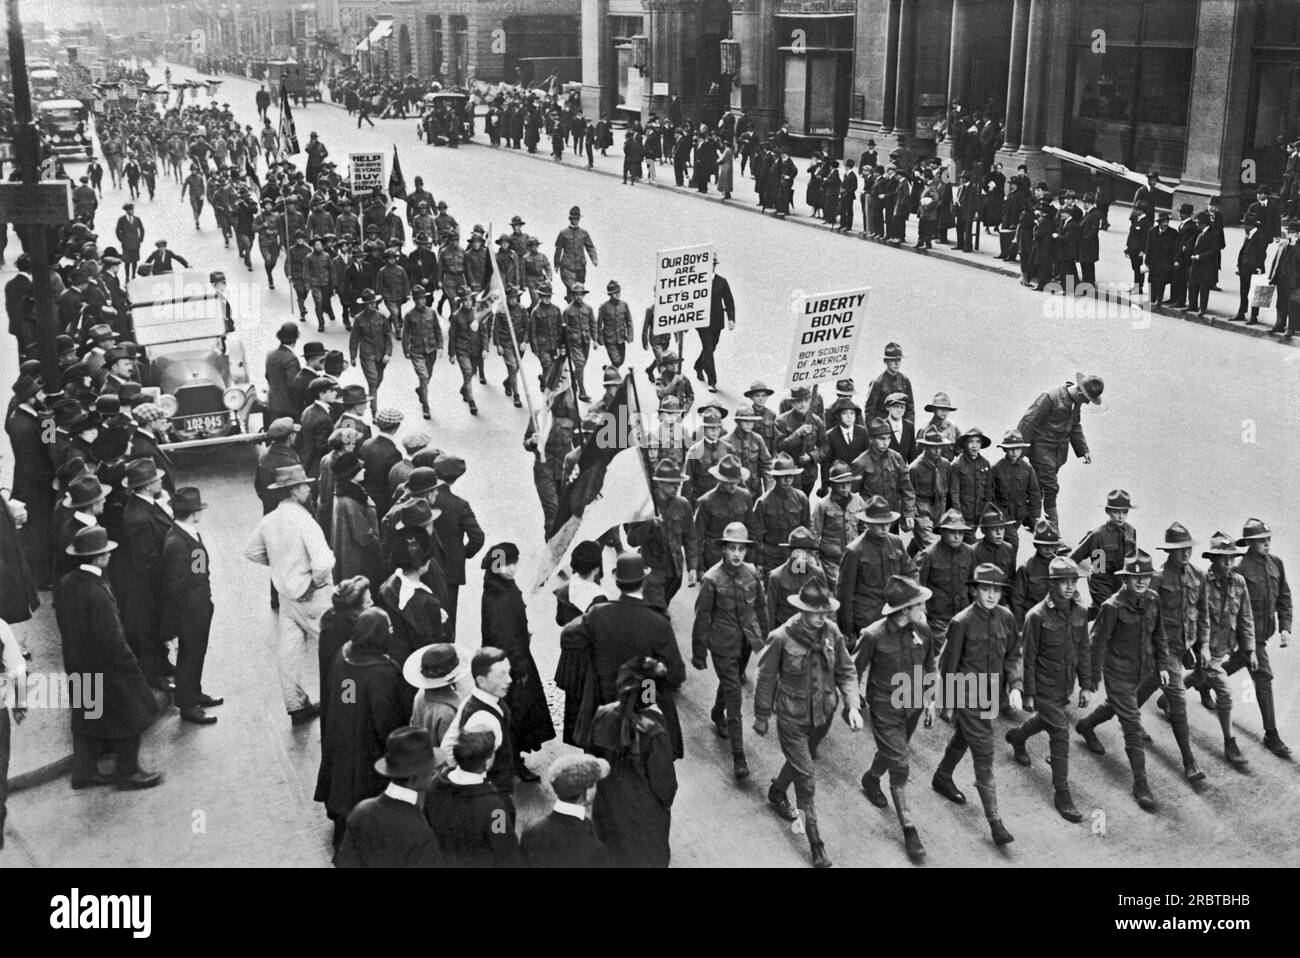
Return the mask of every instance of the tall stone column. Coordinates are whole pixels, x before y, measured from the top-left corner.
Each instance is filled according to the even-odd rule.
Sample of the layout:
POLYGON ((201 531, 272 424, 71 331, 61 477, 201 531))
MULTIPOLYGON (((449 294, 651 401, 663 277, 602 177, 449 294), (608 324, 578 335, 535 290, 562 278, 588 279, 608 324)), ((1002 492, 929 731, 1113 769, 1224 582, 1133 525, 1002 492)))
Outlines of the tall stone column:
POLYGON ((732 35, 740 44, 740 73, 732 80, 732 108, 744 108, 752 118, 757 135, 761 136, 779 127, 780 82, 776 75, 775 11, 777 7, 775 0, 732 0, 732 35))
POLYGON ((896 99, 897 93, 900 16, 902 0, 889 0, 889 8, 886 35, 881 133, 892 133, 896 122, 896 99))
POLYGON ((1049 17, 1046 0, 1030 0, 1026 54, 1025 77, 1022 101, 1022 130, 1020 139, 1021 149, 1036 149, 1042 145, 1043 129, 1043 115, 1050 50, 1049 37, 1049 17))
POLYGON ((582 105, 584 113, 592 117, 608 114, 612 108, 613 74, 614 70, 609 35, 609 0, 581 0, 582 105))
POLYGON ((961 103, 965 109, 970 107, 966 102, 969 73, 969 31, 972 0, 952 0, 947 100, 949 107, 956 103, 961 103))
POLYGON ((456 79, 455 74, 457 66, 455 62, 455 40, 452 16, 444 13, 441 17, 442 45, 442 71, 448 84, 454 84, 456 79))
POLYGON ((916 106, 914 93, 916 64, 915 58, 918 0, 900 0, 896 93, 895 97, 894 128, 898 133, 910 133, 914 129, 916 106))
POLYGON ((1009 57, 1008 85, 1006 99, 1006 116, 1003 149, 1010 151, 1019 149, 1022 131, 1024 102, 1030 0, 1014 0, 1009 57))

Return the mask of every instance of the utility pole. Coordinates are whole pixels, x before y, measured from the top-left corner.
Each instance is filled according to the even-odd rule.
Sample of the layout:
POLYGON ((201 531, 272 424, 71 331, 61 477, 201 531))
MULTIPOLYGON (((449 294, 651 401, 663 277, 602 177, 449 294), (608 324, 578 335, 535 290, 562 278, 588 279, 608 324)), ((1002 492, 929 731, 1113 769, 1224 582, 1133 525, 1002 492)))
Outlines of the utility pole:
MULTIPOLYGON (((16 166, 23 184, 37 184, 40 178, 39 135, 33 116, 30 87, 25 58, 25 47, 18 0, 5 0, 7 9, 9 55, 12 78, 15 154, 16 166)), ((53 299, 51 290, 47 227, 43 225, 15 226, 23 239, 31 264, 38 355, 42 365, 42 379, 47 395, 60 393, 61 380, 58 363, 56 339, 57 334, 53 299)))

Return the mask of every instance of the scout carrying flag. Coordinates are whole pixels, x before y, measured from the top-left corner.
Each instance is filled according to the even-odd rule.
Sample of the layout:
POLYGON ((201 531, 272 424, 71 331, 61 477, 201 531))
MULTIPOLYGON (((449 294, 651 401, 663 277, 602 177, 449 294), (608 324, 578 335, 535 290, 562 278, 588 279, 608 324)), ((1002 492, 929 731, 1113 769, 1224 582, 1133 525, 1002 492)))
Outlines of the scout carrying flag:
POLYGON ((581 444, 566 461, 567 474, 559 491, 558 509, 534 585, 534 590, 542 587, 569 553, 574 542, 586 539, 597 540, 614 527, 653 518, 655 511, 649 476, 639 441, 640 412, 630 372, 618 388, 608 410, 600 415, 594 428, 583 427, 581 444))
POLYGON ((389 197, 393 200, 405 200, 407 196, 405 182, 400 166, 397 148, 394 144, 394 156, 388 186, 389 197))
POLYGON ((279 138, 280 151, 282 156, 294 156, 300 152, 299 143, 286 89, 281 88, 281 108, 279 138))

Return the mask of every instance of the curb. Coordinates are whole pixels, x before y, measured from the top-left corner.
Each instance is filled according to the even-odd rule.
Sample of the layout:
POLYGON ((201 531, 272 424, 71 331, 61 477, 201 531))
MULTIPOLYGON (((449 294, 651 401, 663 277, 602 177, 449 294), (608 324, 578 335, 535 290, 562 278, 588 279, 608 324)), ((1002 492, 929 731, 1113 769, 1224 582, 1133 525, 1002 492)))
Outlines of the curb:
MULTIPOLYGON (((1153 306, 1130 294, 1121 294, 1108 301, 1157 315, 1210 327, 1262 340, 1271 339, 1266 323, 1257 327, 1231 322, 1223 316, 1189 314, 1162 306, 1153 306)), ((1000 275, 1019 280, 1020 270, 972 260, 943 250, 915 250, 905 244, 894 248, 902 251, 1000 275)), ((724 200, 717 194, 704 195, 686 187, 679 187, 674 184, 644 181, 637 184, 683 195, 694 194, 697 199, 748 213, 768 216, 764 210, 745 204, 724 200)), ((804 228, 817 229, 841 239, 851 239, 883 246, 893 245, 881 240, 872 240, 861 235, 839 233, 817 221, 799 216, 787 217, 786 221, 804 228)), ((621 178, 621 174, 613 171, 562 164, 558 166, 581 172, 621 178)), ((510 150, 510 154, 536 161, 552 162, 549 154, 510 150)), ((321 104, 344 110, 343 104, 322 100, 321 104)), ((468 144, 493 149, 489 145, 472 139, 468 144)), ((1279 345, 1295 347, 1300 345, 1294 341, 1286 343, 1273 339, 1279 345)))

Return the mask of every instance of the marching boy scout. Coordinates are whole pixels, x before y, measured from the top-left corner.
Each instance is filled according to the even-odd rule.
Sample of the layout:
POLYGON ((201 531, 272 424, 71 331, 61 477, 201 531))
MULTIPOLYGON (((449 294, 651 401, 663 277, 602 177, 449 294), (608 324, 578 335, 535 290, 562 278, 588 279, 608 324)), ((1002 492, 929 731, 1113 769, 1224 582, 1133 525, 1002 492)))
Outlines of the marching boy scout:
MULTIPOLYGON (((1238 563, 1236 570, 1245 580, 1251 604, 1255 638, 1256 666, 1249 671, 1255 687, 1265 734, 1263 745, 1280 758, 1289 758, 1290 750, 1277 732, 1272 683, 1273 678, 1266 644, 1276 631, 1279 636, 1279 648, 1286 648, 1289 644, 1292 621, 1292 599, 1282 561, 1271 554, 1271 530, 1262 520, 1251 518, 1245 524, 1242 536, 1236 543, 1247 550, 1238 563)), ((1230 656, 1224 668, 1230 676, 1247 664, 1247 658, 1239 651, 1230 656)))
POLYGON ((812 532, 817 540, 821 563, 832 591, 837 590, 840 562, 848 546, 861 532, 865 524, 864 518, 865 502, 853 489, 858 480, 846 463, 836 460, 829 469, 830 495, 818 498, 812 508, 812 532))
POLYGON ((992 711, 997 705, 1001 684, 1009 686, 1008 699, 1013 710, 1021 707, 1022 664, 1019 638, 1011 612, 1000 601, 1007 582, 1005 574, 991 563, 978 566, 969 582, 975 593, 974 601, 952 618, 939 667, 942 685, 950 684, 955 694, 951 701, 945 688, 943 706, 946 718, 950 716, 955 729, 931 782, 934 790, 958 805, 967 801, 952 779, 953 770, 969 748, 975 768, 977 786, 994 842, 1001 847, 1015 840, 1000 819, 993 770, 993 738, 992 711))
POLYGON ((744 524, 736 522, 727 526, 720 538, 724 557, 701 576, 696 603, 692 640, 692 665, 698 670, 706 669, 706 653, 711 656, 719 684, 711 716, 718 737, 730 740, 735 778, 740 782, 750 775, 744 750, 741 710, 741 649, 747 643, 753 651, 761 650, 769 631, 766 621, 766 603, 761 577, 755 567, 744 560, 748 549, 753 543, 744 524))
POLYGON ((951 463, 944 453, 949 441, 935 427, 928 427, 916 440, 922 451, 909 466, 909 477, 913 485, 916 502, 916 513, 913 536, 909 545, 909 554, 913 555, 936 542, 935 523, 948 509, 949 490, 951 482, 951 463))
POLYGON ((1013 560, 1018 556, 1018 532, 1020 526, 1032 532, 1042 509, 1042 498, 1036 474, 1024 456, 1029 445, 1015 429, 1008 431, 999 445, 1004 454, 1002 459, 993 464, 991 472, 993 503, 1002 510, 1010 521, 1006 528, 1005 540, 1011 548, 1013 560))
POLYGON ((736 426, 727 439, 744 466, 750 471, 749 490, 756 499, 762 495, 765 486, 764 477, 768 476, 772 465, 772 458, 768 447, 762 436, 756 431, 756 427, 763 419, 750 404, 742 404, 737 408, 735 416, 736 426))
POLYGON ((1027 721, 1005 733, 1005 739, 1013 748, 1015 761, 1026 768, 1032 763, 1026 745, 1029 738, 1044 730, 1048 733, 1055 809, 1066 820, 1075 824, 1084 818, 1073 803, 1069 787, 1069 722, 1066 710, 1077 679, 1080 685, 1078 701, 1080 709, 1086 707, 1095 688, 1092 675, 1087 616, 1076 597, 1080 573, 1076 564, 1065 556, 1051 559, 1045 578, 1049 589, 1047 596, 1026 613, 1022 635, 1024 661, 1024 708, 1033 713, 1027 721))
POLYGON ((828 732, 842 698, 845 720, 854 733, 863 727, 855 667, 832 617, 839 604, 819 582, 808 582, 786 600, 797 612, 774 631, 760 658, 754 705, 754 730, 760 737, 767 734, 771 713, 776 712, 778 738, 785 761, 768 790, 767 799, 780 817, 791 822, 798 816, 786 797, 789 786, 794 783, 796 803, 803 816, 814 868, 831 866, 820 834, 814 802, 816 785, 814 755, 828 732))
POLYGON ((1128 493, 1120 488, 1108 493, 1106 505, 1107 522, 1087 534, 1071 554, 1071 558, 1088 572, 1088 586, 1092 602, 1089 611, 1090 619, 1096 617, 1102 604, 1121 587, 1119 571, 1136 548, 1136 529, 1126 521, 1130 509, 1134 508, 1128 493))
POLYGON ((912 862, 921 862, 926 853, 911 813, 905 789, 909 778, 908 747, 924 708, 926 728, 933 726, 936 705, 932 696, 923 704, 920 689, 932 687, 937 675, 932 634, 925 623, 925 605, 932 593, 912 579, 893 575, 886 586, 882 618, 861 630, 855 653, 855 662, 877 749, 868 770, 860 780, 868 799, 878 808, 887 808, 888 802, 880 786, 881 777, 888 771, 896 814, 903 830, 906 851, 912 862), (912 695, 899 697, 895 695, 899 674, 912 678, 912 695))
POLYGON ((782 546, 794 529, 808 526, 811 521, 809 499, 801 490, 794 488, 795 477, 802 472, 787 453, 780 453, 773 461, 769 474, 776 483, 757 500, 753 508, 752 525, 757 547, 755 551, 756 563, 762 573, 766 574, 784 562, 786 553, 782 546))
POLYGON ((963 541, 965 533, 969 528, 959 511, 951 508, 941 516, 937 524, 938 539, 918 557, 917 581, 932 593, 926 607, 928 624, 935 641, 936 653, 942 654, 949 626, 953 616, 969 604, 967 585, 976 566, 973 547, 963 541))

